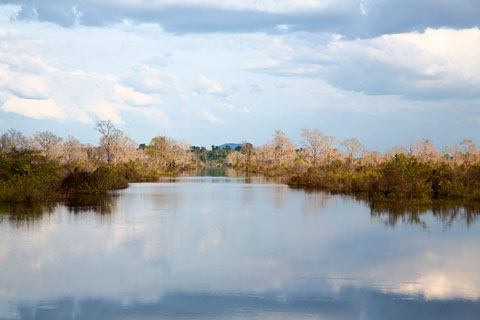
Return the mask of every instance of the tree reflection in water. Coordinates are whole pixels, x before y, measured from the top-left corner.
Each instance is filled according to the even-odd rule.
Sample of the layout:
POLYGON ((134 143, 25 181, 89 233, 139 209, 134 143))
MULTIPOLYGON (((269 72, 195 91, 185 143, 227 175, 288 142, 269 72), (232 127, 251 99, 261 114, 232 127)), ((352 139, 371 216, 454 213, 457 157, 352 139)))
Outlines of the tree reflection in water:
POLYGON ((19 203, 15 204, 0 204, 0 223, 9 223, 19 228, 27 228, 34 225, 34 223, 41 220, 46 216, 50 216, 55 210, 58 206, 58 203, 36 203, 28 204, 19 203))
POLYGON ((32 226, 36 223, 41 221, 47 217, 49 217, 63 204, 71 214, 80 214, 86 212, 93 212, 102 215, 108 215, 115 211, 115 201, 118 195, 112 194, 105 195, 76 195, 69 198, 62 202, 23 204, 25 203, 5 204, 0 204, 0 223, 9 223, 17 227, 22 228, 32 226))
MULTIPOLYGON (((388 227, 395 227, 398 223, 419 225, 427 230, 428 226, 426 216, 430 213, 437 219, 443 223, 445 229, 449 228, 455 223, 465 223, 468 228, 480 217, 480 202, 435 202, 431 204, 414 204, 406 202, 371 201, 364 195, 347 196, 343 195, 335 195, 328 192, 312 189, 297 189, 310 195, 310 199, 315 194, 315 200, 321 195, 321 206, 327 206, 327 202, 332 201, 337 197, 354 200, 362 203, 368 203, 370 210, 371 216, 381 221, 388 227)), ((77 214, 88 212, 93 212, 102 215, 108 215, 115 211, 117 194, 107 194, 105 195, 77 195, 67 198, 64 202, 52 203, 14 204, 0 204, 0 223, 8 222, 19 227, 27 227, 42 219, 46 216, 52 215, 59 206, 64 205, 70 213, 77 214)), ((179 179, 171 178, 162 182, 179 182, 179 179)), ((319 202, 315 201, 315 211, 318 210, 319 202)))
POLYGON ((115 207, 115 201, 119 195, 113 194, 104 194, 102 195, 77 195, 73 197, 68 198, 64 203, 68 210, 72 213, 76 214, 86 212, 93 212, 104 215, 106 214, 110 214, 114 211, 115 207))
POLYGON ((420 225, 424 228, 428 228, 427 223, 423 217, 427 213, 431 212, 433 216, 443 223, 445 229, 452 226, 454 222, 465 223, 469 227, 477 220, 480 215, 480 203, 476 202, 460 203, 462 202, 441 202, 425 205, 419 205, 402 202, 379 202, 369 201, 369 205, 371 212, 371 216, 382 220, 388 226, 395 227, 399 220, 405 224, 416 224, 420 225))
MULTIPOLYGON (((419 225, 428 230, 428 225, 425 217, 430 213, 437 219, 443 223, 445 229, 449 228, 455 223, 465 223, 468 229, 480 217, 480 202, 450 201, 439 201, 428 204, 421 204, 404 201, 371 201, 366 194, 361 194, 349 195, 333 193, 323 189, 317 188, 302 188, 289 186, 289 189, 293 189, 308 194, 310 198, 315 199, 319 198, 324 201, 319 203, 321 207, 326 207, 329 201, 333 201, 336 199, 349 200, 368 204, 370 209, 371 217, 375 218, 381 221, 388 227, 394 227, 400 222, 404 224, 419 225)), ((319 202, 316 200, 317 206, 316 206, 318 212, 319 202)))

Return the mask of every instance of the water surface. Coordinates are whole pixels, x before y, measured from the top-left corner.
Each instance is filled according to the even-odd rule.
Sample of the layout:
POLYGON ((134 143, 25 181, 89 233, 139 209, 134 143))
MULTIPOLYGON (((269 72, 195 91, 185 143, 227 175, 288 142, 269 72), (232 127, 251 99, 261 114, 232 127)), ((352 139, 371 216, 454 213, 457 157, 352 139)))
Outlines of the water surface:
POLYGON ((480 313, 480 229, 474 213, 462 207, 423 209, 411 212, 317 191, 308 192, 256 179, 218 177, 186 177, 166 179, 160 183, 134 184, 114 196, 101 199, 82 199, 61 205, 0 208, 0 319, 406 319, 476 319, 480 313))

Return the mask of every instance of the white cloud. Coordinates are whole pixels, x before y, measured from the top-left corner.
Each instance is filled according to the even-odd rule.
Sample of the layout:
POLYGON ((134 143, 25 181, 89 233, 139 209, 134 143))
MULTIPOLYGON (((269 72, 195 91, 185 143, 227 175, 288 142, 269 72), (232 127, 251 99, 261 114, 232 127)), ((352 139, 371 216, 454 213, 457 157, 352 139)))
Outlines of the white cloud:
POLYGON ((44 119, 51 118, 63 120, 65 117, 65 113, 56 103, 52 98, 46 99, 28 99, 12 96, 4 103, 1 109, 6 112, 11 112, 20 114, 29 117, 36 119, 44 119))
POLYGON ((15 30, 4 28, 0 28, 0 39, 5 38, 10 38, 16 35, 17 35, 17 31, 16 33, 15 30))
POLYGON ((387 35, 367 40, 341 41, 335 41, 328 46, 328 53, 334 64, 324 67, 326 78, 334 85, 350 90, 360 91, 370 94, 392 94, 417 99, 468 98, 480 98, 480 62, 478 58, 480 54, 480 32, 478 28, 460 30, 442 29, 428 29, 421 33, 411 33, 387 35))
POLYGON ((165 112, 160 109, 157 107, 143 107, 141 108, 132 108, 128 110, 131 112, 137 114, 154 121, 161 125, 166 127, 171 125, 171 122, 169 118, 165 113, 165 112))
MULTIPOLYGON (((144 0, 128 0, 118 1, 118 0, 114 3, 126 5, 133 7, 140 6, 150 8, 158 8, 178 5, 185 6, 204 6, 232 10, 248 10, 272 13, 287 13, 300 11, 321 10, 333 5, 338 5, 338 3, 349 3, 349 0, 245 0, 241 1, 233 0, 222 0, 224 1, 211 0, 157 0, 145 2, 144 0)), ((108 0, 101 0, 96 2, 102 2, 110 4, 112 2, 108 0)))
MULTIPOLYGON (((423 274, 412 281, 406 281, 392 291, 396 293, 411 295, 422 293, 427 300, 436 299, 443 300, 456 298, 460 297, 476 300, 480 297, 480 293, 478 289, 478 284, 474 281, 460 272, 453 273, 452 270, 445 271, 429 270, 428 273, 423 274)), ((476 273, 474 272, 468 274, 470 275, 476 273)))
POLYGON ((271 58, 265 61, 255 62, 250 62, 245 64, 244 67, 246 69, 250 69, 254 70, 259 69, 266 69, 276 67, 281 63, 277 59, 273 59, 271 58))
MULTIPOLYGON (((335 1, 315 0, 254 0, 240 1, 229 0, 220 2, 220 6, 227 9, 241 10, 239 9, 273 13, 286 13, 302 11, 318 10, 322 10, 335 3, 335 1)), ((199 3, 198 2, 210 5, 219 5, 219 1, 209 0, 202 1, 191 1, 199 3)), ((341 0, 336 2, 343 2, 341 0)))
MULTIPOLYGON (((79 122, 90 123, 97 119, 110 120, 117 124, 124 123, 121 112, 131 112, 135 106, 157 105, 162 102, 158 94, 150 94, 139 92, 132 88, 121 85, 116 77, 109 75, 101 75, 93 72, 75 71, 66 72, 49 66, 39 57, 25 56, 14 56, 0 53, 0 106, 3 101, 2 111, 17 113, 29 117, 37 119, 51 118, 60 120, 67 119, 79 122)), ((155 116, 164 119, 168 119, 165 115, 156 112, 155 116)), ((136 112, 146 117, 150 117, 144 112, 136 112)))
POLYGON ((214 0, 103 0, 91 1, 71 0, 67 1, 49 0, 36 1, 26 0, 5 0, 1 3, 15 3, 18 10, 10 10, 9 19, 36 21, 46 21, 70 28, 85 26, 104 26, 126 21, 131 24, 142 23, 152 23, 157 24, 167 31, 179 34, 188 33, 233 32, 295 32, 299 31, 316 32, 340 32, 352 38, 377 36, 382 34, 403 32, 411 30, 421 30, 425 27, 433 27, 446 26, 454 29, 477 26, 480 7, 477 0, 389 0, 257 0, 226 0, 222 1, 214 0))
POLYGON ((132 88, 125 87, 121 85, 116 84, 114 87, 114 95, 127 104, 139 106, 144 105, 160 104, 162 100, 158 97, 141 93, 136 91, 132 88))
POLYGON ((327 47, 327 51, 333 64, 324 66, 325 75, 330 82, 345 89, 365 92, 369 94, 396 94, 407 97, 432 99, 445 98, 467 98, 480 96, 480 61, 478 57, 480 53, 480 32, 478 28, 460 30, 444 29, 428 29, 421 33, 410 33, 386 35, 372 39, 348 41, 344 40, 334 41, 327 47))
POLYGON ((317 43, 317 38, 313 36, 302 39, 289 37, 281 38, 276 50, 271 57, 261 62, 245 64, 247 70, 285 77, 321 78, 338 88, 365 93, 369 95, 396 95, 406 98, 427 100, 480 98, 480 29, 475 27, 471 29, 426 29, 423 33, 415 32, 384 35, 370 39, 359 39, 351 40, 336 36, 332 36, 327 44, 317 43))
POLYGON ((197 79, 194 84, 194 89, 196 93, 203 95, 211 95, 219 97, 225 97, 227 94, 225 90, 219 81, 212 79, 208 79, 202 74, 200 74, 200 75, 197 79))
POLYGON ((179 81, 175 75, 169 72, 163 71, 147 65, 142 64, 130 69, 120 77, 120 82, 135 89, 136 90, 143 93, 159 93, 182 92, 179 81))
POLYGON ((239 108, 240 107, 236 107, 231 104, 226 103, 222 103, 219 105, 227 109, 232 112, 244 114, 249 114, 251 113, 249 109, 245 107, 239 108))
POLYGON ((214 124, 220 124, 224 125, 226 124, 224 120, 220 118, 217 117, 208 111, 202 110, 201 113, 201 117, 206 120, 214 124))
MULTIPOLYGON (((0 39, 0 107, 11 97, 45 100, 52 99, 65 114, 65 123, 55 125, 67 135, 71 121, 91 123, 100 118, 109 118, 126 125, 122 128, 134 133, 137 140, 148 141, 151 132, 156 132, 156 122, 172 120, 173 125, 165 134, 182 137, 195 144, 209 144, 219 129, 199 116, 203 108, 233 127, 226 134, 232 142, 242 137, 257 144, 266 143, 274 129, 284 129, 296 138, 303 127, 313 128, 318 127, 330 135, 355 135, 372 148, 390 149, 391 145, 426 137, 444 145, 475 135, 478 130, 464 119, 473 119, 477 114, 478 100, 411 101, 404 98, 414 98, 425 92, 417 83, 439 89, 430 89, 430 98, 468 96, 468 83, 473 83, 480 73, 461 63, 476 62, 478 42, 467 33, 477 34, 477 30, 427 29, 425 33, 408 33, 353 41, 349 35, 337 36, 327 33, 303 32, 292 25, 293 32, 228 33, 205 31, 187 31, 193 29, 162 29, 156 21, 144 20, 137 16, 138 20, 132 19, 128 28, 121 23, 95 28, 82 25, 72 28, 61 28, 57 24, 31 21, 2 22, 0 28, 15 28, 15 32, 5 31, 0 39), (386 124, 409 123, 400 133, 383 134, 386 124), (415 125, 415 120, 435 109, 429 124, 415 125), (153 58, 167 54, 168 64, 154 64, 153 58), (443 37, 449 32, 454 34, 444 48, 434 48, 444 42, 443 37), (195 126, 196 119, 204 123, 206 129, 199 133, 195 126), (374 113, 371 124, 367 128, 363 117, 374 113), (249 93, 259 90, 250 80, 256 82, 264 91, 256 96, 249 93), (117 85, 126 88, 122 99, 116 89, 117 85), (423 54, 426 58, 418 66, 412 63, 423 54), (146 104, 161 98, 160 106, 146 104), (464 77, 458 81, 459 91, 455 90, 455 79, 464 77), (243 65, 258 73, 246 72, 243 65), (189 90, 181 91, 180 84, 184 84, 189 90), (465 125, 450 126, 450 121, 465 125), (440 62, 444 50, 446 62, 440 62), (451 72, 456 66, 460 74, 451 72), (458 62, 453 69, 453 57, 458 62), (193 82, 198 79, 200 83, 195 87, 193 82), (268 113, 269 123, 263 120, 268 113), (438 40, 429 34, 438 34, 438 40), (171 31, 181 30, 173 36, 171 31), (448 130, 438 130, 439 125, 448 130)), ((14 119, 15 123, 3 125, 4 130, 11 126, 30 131, 41 130, 45 122, 33 122, 36 127, 25 128, 21 117, 8 117, 2 109, 3 118, 14 119)), ((52 12, 60 12, 61 7, 50 7, 52 12)), ((376 14, 370 5, 368 15, 376 14)), ((470 92, 475 92, 475 87, 470 86, 470 92)), ((81 139, 90 139, 86 133, 81 139)), ((243 26, 249 24, 241 19, 243 26)))
MULTIPOLYGON (((93 114, 101 120, 110 120, 116 124, 123 124, 124 122, 119 112, 124 106, 119 104, 113 103, 102 98, 98 98, 97 100, 93 101, 90 106, 86 108, 86 111, 93 114)), ((90 117, 88 122, 92 121, 90 117)))
POLYGON ((38 76, 34 74, 28 74, 11 70, 9 68, 7 65, 0 65, 0 87, 14 95, 19 96, 24 98, 37 99, 45 99, 49 96, 47 87, 42 79, 38 76))

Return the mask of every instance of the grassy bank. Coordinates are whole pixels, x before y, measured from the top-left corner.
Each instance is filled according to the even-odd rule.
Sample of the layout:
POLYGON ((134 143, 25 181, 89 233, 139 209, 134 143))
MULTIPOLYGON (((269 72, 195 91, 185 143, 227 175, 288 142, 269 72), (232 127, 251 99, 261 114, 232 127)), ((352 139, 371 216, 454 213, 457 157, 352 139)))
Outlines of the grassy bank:
POLYGON ((50 161, 37 153, 31 152, 13 152, 11 153, 5 153, 0 155, 0 202, 25 202, 29 203, 54 201, 58 197, 57 192, 60 188, 63 172, 56 162, 50 161))
POLYGON ((49 202, 63 200, 72 195, 79 194, 104 194, 111 190, 126 188, 128 184, 128 178, 123 167, 118 168, 110 165, 102 165, 94 169, 89 170, 80 167, 62 166, 57 162, 34 152, 13 152, 0 154, 0 203, 30 203, 49 202))
POLYGON ((305 172, 298 174, 292 174, 287 183, 292 186, 311 187, 322 188, 333 192, 349 194, 358 193, 365 193, 369 199, 382 200, 400 200, 415 201, 421 203, 427 203, 437 199, 446 199, 451 200, 460 199, 474 201, 480 201, 480 164, 469 164, 453 165, 440 161, 420 162, 416 157, 400 154, 394 156, 390 161, 374 166, 365 166, 359 165, 347 166, 339 162, 315 168, 310 168, 305 172))

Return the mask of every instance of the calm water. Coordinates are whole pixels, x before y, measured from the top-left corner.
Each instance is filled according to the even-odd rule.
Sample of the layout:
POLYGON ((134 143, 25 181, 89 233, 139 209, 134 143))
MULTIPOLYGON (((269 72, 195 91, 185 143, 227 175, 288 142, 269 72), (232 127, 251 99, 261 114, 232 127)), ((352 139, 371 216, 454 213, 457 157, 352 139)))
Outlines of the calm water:
POLYGON ((0 223, 0 318, 5 319, 480 319, 480 226, 474 214, 462 208, 426 210, 421 208, 414 214, 403 214, 402 208, 373 207, 352 198, 291 189, 284 185, 264 183, 260 180, 222 177, 185 177, 149 184, 133 184, 113 198, 87 199, 64 205, 1 208, 0 223))

